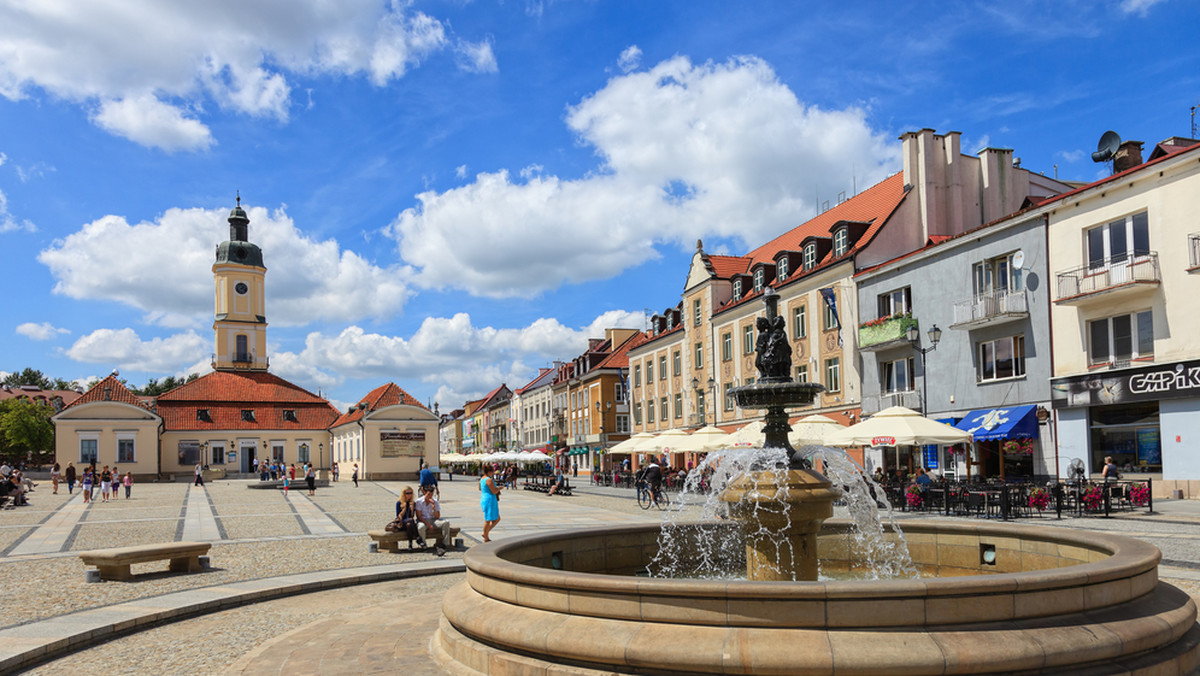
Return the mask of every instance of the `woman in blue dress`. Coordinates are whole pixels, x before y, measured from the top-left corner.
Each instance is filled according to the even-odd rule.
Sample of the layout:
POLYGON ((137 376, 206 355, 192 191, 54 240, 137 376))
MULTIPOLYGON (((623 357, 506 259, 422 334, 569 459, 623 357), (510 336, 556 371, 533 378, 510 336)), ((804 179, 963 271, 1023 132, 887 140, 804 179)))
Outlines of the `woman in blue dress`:
POLYGON ((485 522, 482 535, 484 543, 490 542, 490 533, 500 520, 498 497, 501 490, 494 480, 494 467, 488 465, 483 468, 484 476, 480 479, 481 505, 485 522))

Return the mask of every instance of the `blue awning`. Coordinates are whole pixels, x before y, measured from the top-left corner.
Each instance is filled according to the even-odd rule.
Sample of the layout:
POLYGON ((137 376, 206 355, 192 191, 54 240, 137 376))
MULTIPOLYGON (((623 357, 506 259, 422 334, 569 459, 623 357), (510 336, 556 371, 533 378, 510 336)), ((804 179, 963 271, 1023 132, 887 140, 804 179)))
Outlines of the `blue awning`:
POLYGON ((1001 439, 1038 438, 1038 424, 1036 416, 1036 405, 1028 405, 970 411, 956 426, 958 429, 972 433, 975 441, 985 441, 1001 439))

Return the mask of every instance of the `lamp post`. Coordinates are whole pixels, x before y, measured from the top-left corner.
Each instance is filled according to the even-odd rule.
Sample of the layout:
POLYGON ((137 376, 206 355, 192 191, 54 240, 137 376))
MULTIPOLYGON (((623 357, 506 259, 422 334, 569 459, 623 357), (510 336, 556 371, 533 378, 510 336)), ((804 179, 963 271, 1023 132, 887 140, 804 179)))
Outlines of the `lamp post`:
POLYGON ((324 472, 323 465, 323 442, 319 442, 318 446, 319 452, 318 468, 318 472, 324 472))
MULTIPOLYGON (((701 389, 701 384, 698 378, 693 378, 691 383, 694 391, 696 392, 698 401, 705 401, 701 398, 705 390, 701 389)), ((714 403, 715 406, 715 380, 710 376, 707 381, 707 390, 712 391, 714 403)), ((707 423, 707 402, 705 402, 705 408, 700 421, 702 427, 707 423)), ((714 407, 714 425, 716 418, 716 412, 714 407)))
POLYGON ((907 331, 907 338, 913 349, 921 354, 922 360, 922 390, 921 415, 927 415, 927 387, 928 379, 926 354, 935 349, 940 340, 942 332, 935 324, 928 332, 930 346, 926 348, 919 347, 920 336, 918 328, 914 325, 909 327, 907 331))

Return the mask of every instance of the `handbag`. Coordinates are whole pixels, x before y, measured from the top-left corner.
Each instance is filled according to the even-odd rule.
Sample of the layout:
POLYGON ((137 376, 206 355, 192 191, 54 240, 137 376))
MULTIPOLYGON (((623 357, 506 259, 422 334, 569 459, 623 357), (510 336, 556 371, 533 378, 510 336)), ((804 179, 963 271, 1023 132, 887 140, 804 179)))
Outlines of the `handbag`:
POLYGON ((385 527, 385 532, 400 532, 404 529, 399 518, 388 523, 385 527))

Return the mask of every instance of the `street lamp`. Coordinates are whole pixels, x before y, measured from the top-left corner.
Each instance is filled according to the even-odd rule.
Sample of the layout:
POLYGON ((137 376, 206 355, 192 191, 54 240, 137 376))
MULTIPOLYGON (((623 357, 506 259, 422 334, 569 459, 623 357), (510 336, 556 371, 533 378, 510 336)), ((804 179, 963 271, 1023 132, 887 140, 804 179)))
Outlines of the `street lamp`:
POLYGON ((942 332, 935 324, 928 332, 930 346, 924 349, 919 346, 920 335, 916 325, 910 326, 907 330, 906 336, 913 349, 922 355, 922 392, 921 411, 922 415, 927 415, 927 387, 928 379, 926 355, 935 349, 940 340, 942 332))

